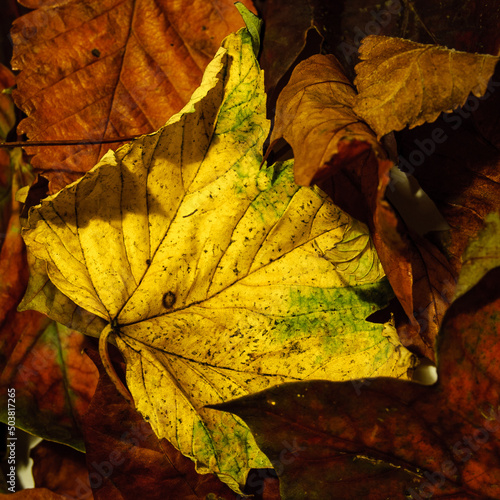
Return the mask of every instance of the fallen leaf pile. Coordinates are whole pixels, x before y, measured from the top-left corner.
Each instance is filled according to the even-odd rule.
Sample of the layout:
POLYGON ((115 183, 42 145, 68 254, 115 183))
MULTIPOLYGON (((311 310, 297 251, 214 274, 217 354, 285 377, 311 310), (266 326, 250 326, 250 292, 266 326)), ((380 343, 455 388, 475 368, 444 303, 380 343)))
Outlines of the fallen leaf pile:
POLYGON ((14 20, 12 30, 14 74, 0 65, 0 84, 10 92, 0 95, 0 132, 3 142, 27 134, 26 148, 0 148, 0 418, 14 434, 8 410, 11 389, 16 391, 16 427, 44 439, 32 452, 35 489, 23 489, 2 477, 0 491, 18 498, 173 499, 345 499, 498 498, 498 439, 500 402, 498 358, 500 147, 497 120, 500 105, 497 39, 486 28, 475 42, 449 38, 449 47, 435 43, 436 23, 409 4, 359 7, 357 42, 341 33, 353 23, 356 0, 334 8, 323 2, 218 2, 22 0, 32 10, 14 20), (429 387, 419 383, 424 365, 437 365, 438 380, 429 387), (367 7, 380 31, 361 41, 367 7), (424 34, 403 38, 409 25, 425 27, 424 34), (19 120, 13 103, 27 115, 19 120), (490 54, 472 52, 486 46, 490 54))

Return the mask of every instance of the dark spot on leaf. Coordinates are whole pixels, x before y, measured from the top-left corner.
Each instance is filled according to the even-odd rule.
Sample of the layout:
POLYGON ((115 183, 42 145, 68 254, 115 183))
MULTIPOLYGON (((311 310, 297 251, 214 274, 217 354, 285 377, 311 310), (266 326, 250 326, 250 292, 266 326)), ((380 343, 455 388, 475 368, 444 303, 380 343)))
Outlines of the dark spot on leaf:
POLYGON ((98 49, 94 48, 92 51, 92 55, 94 55, 96 57, 100 57, 100 51, 98 49))
POLYGON ((151 260, 149 259, 147 259, 146 262, 147 265, 150 265, 151 264, 151 260))
POLYGON ((171 309, 175 303, 176 301, 176 296, 171 290, 163 295, 163 299, 162 300, 163 306, 167 309, 171 309))

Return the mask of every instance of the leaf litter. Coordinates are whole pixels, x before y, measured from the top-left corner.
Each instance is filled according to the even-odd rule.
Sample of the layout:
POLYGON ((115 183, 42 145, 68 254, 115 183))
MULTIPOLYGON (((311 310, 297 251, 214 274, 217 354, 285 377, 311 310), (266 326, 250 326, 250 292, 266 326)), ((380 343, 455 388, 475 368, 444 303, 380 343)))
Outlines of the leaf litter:
POLYGON ((107 154, 87 175, 31 209, 28 226, 22 234, 32 255, 46 264, 39 272, 47 275, 64 298, 52 307, 69 322, 76 306, 110 324, 113 338, 127 362, 127 383, 137 407, 158 435, 195 460, 198 472, 213 472, 238 492, 250 468, 270 467, 269 459, 258 449, 250 432, 239 418, 204 407, 288 381, 316 378, 339 380, 384 375, 405 379, 414 363, 412 355, 402 346, 391 323, 377 324, 366 321, 367 316, 387 304, 392 294, 365 226, 341 211, 319 189, 299 188, 293 181, 292 162, 260 168, 262 145, 268 133, 262 75, 255 58, 252 39, 246 29, 227 37, 188 105, 157 132, 107 154))

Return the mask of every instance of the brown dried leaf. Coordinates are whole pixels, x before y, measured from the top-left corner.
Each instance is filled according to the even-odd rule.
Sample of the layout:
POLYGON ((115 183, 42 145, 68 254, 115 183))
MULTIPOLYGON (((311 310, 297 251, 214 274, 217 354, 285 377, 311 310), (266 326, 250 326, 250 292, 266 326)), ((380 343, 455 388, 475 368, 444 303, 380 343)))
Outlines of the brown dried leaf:
MULTIPOLYGON (((27 134, 30 140, 99 140, 137 135, 153 132, 165 123, 171 115, 179 111, 200 83, 203 72, 225 36, 243 26, 243 21, 231 0, 189 1, 172 2, 167 0, 62 0, 23 1, 26 6, 39 8, 15 21, 11 30, 14 45, 13 68, 21 71, 17 78, 17 90, 14 94, 16 104, 29 116, 19 124, 19 132, 27 134)), ((50 179, 49 191, 53 193, 79 177, 91 168, 110 147, 105 144, 29 148, 30 154, 34 154, 33 165, 50 179)), ((243 0, 244 4, 251 8, 252 0, 243 0)))
POLYGON ((480 98, 486 91, 489 79, 492 75, 499 57, 461 52, 439 46, 420 44, 406 40, 381 36, 369 36, 364 39, 360 49, 361 62, 355 67, 357 75, 355 83, 359 92, 354 109, 357 115, 364 119, 376 133, 380 137, 392 131, 398 131, 407 126, 412 128, 427 122, 433 122, 441 112, 449 112, 465 103, 470 93, 480 98))
POLYGON ((290 2, 274 1, 265 2, 263 15, 266 21, 266 28, 263 38, 263 48, 259 63, 265 72, 265 80, 266 90, 274 88, 281 78, 293 63, 305 46, 308 29, 312 29, 312 10, 309 2, 300 0, 290 2), (276 57, 278 53, 282 57, 276 57))
POLYGON ((325 165, 339 150, 339 142, 349 140, 367 141, 383 158, 383 151, 369 127, 358 118, 352 110, 355 103, 356 93, 350 81, 345 75, 342 67, 334 56, 316 55, 302 62, 296 67, 288 84, 281 93, 277 103, 276 121, 271 138, 271 145, 280 138, 284 138, 294 150, 295 162, 295 182, 300 185, 310 185, 311 181, 325 175, 325 165))

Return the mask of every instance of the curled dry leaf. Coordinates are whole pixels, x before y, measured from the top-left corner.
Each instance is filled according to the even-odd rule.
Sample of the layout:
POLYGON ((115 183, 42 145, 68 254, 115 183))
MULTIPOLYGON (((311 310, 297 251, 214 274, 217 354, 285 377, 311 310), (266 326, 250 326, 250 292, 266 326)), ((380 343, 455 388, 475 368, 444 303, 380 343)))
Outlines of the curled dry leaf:
POLYGON ((339 143, 343 141, 355 140, 368 142, 383 157, 383 151, 369 127, 358 118, 352 109, 355 103, 356 93, 350 81, 345 75, 342 67, 334 56, 315 55, 297 65, 289 82, 278 98, 275 124, 271 137, 271 144, 279 138, 284 138, 294 150, 295 164, 295 180, 297 184, 306 186, 311 184, 312 180, 326 174, 325 164, 339 151, 339 143))
MULTIPOLYGON (((316 378, 339 380, 376 374, 405 378, 414 360, 400 344, 392 326, 366 322, 368 315, 386 304, 391 294, 364 226, 334 206, 323 192, 294 185, 291 163, 261 168, 263 144, 270 126, 265 117, 263 78, 253 51, 254 43, 246 29, 228 37, 207 69, 202 84, 183 111, 171 118, 165 127, 107 155, 85 177, 31 209, 24 237, 33 255, 44 262, 49 279, 69 300, 113 326, 116 343, 127 361, 127 382, 137 407, 160 438, 165 438, 196 462, 198 472, 214 472, 237 491, 250 468, 269 467, 269 462, 256 446, 248 429, 240 420, 203 407, 253 392, 283 381, 316 378), (342 243, 346 233, 355 247, 342 243), (335 268, 340 254, 341 271, 335 268)), ((75 307, 68 307, 67 316, 72 316, 75 307)))
POLYGON ((495 56, 460 52, 440 46, 419 44, 408 40, 379 36, 369 36, 364 39, 360 48, 360 57, 362 61, 355 68, 357 75, 355 83, 359 93, 353 110, 381 137, 392 131, 398 131, 407 126, 412 128, 427 122, 433 122, 441 112, 449 112, 465 103, 470 92, 479 97, 484 94, 499 58, 495 56))
MULTIPOLYGON (((16 20, 11 31, 14 48, 12 67, 21 71, 17 78, 17 89, 14 93, 15 103, 29 116, 19 124, 19 132, 27 134, 30 140, 98 140, 139 135, 156 130, 184 105, 200 82, 204 69, 215 53, 223 37, 242 26, 243 22, 231 0, 204 1, 134 0, 68 0, 55 2, 50 0, 23 0, 23 4, 36 10, 16 20)), ((27 152, 35 155, 31 163, 50 180, 49 189, 51 194, 76 179, 95 165, 111 145, 80 145, 60 147, 32 147, 27 152)), ((242 0, 245 5, 252 7, 252 0, 242 0)))
POLYGON ((500 312, 500 297, 498 285, 500 268, 494 268, 476 286, 457 300, 446 313, 440 336, 438 372, 439 381, 431 387, 383 378, 337 383, 316 381, 286 384, 218 406, 222 410, 232 412, 244 419, 252 430, 259 445, 273 463, 281 463, 280 485, 283 500, 298 500, 305 498, 381 499, 388 498, 397 500, 430 498, 493 499, 500 496, 500 372, 497 360, 500 355, 498 320, 500 312), (293 444, 285 456, 283 443, 293 444))

